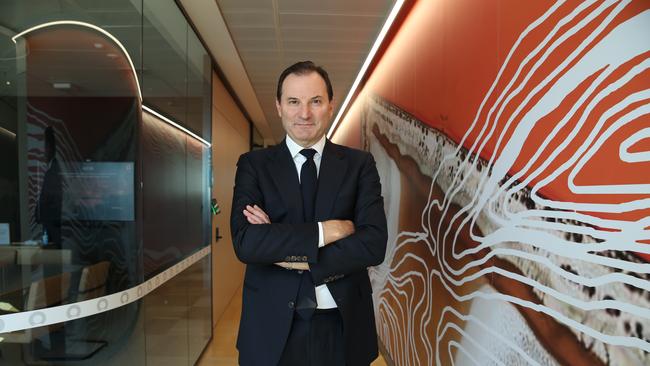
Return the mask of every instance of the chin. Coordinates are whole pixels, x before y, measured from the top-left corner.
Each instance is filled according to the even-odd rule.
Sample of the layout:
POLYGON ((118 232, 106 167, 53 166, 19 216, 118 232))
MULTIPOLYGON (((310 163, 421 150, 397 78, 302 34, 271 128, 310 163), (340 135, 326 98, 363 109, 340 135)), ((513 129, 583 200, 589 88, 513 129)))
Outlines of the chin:
POLYGON ((294 136, 299 139, 302 140, 310 140, 316 137, 317 133, 314 131, 306 131, 302 130, 304 131, 298 131, 294 132, 294 136))
POLYGON ((315 138, 316 137, 312 135, 308 136, 303 136, 297 135, 296 138, 298 141, 305 142, 313 141, 315 138))

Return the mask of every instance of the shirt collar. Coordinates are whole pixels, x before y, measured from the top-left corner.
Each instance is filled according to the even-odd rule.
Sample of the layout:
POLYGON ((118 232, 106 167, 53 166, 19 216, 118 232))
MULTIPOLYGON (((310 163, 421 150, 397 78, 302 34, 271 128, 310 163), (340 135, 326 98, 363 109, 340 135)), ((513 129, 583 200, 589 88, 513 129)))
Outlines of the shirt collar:
MULTIPOLYGON (((288 134, 286 137, 286 144, 293 159, 299 154, 301 150, 305 148, 301 146, 291 139, 291 138, 288 134)), ((322 156, 327 136, 323 135, 320 140, 313 145, 307 148, 311 148, 315 150, 317 154, 322 156)))

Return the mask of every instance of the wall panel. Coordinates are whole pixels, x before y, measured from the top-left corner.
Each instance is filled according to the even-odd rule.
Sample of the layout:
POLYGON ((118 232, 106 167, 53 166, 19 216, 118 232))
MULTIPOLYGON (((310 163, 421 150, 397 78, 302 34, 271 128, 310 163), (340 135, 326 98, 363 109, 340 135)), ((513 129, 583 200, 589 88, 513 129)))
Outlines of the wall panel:
POLYGON ((215 325, 237 290, 242 286, 244 266, 235 256, 231 238, 229 220, 236 166, 239 156, 250 149, 250 125, 236 105, 217 76, 213 74, 213 165, 214 183, 213 196, 220 203, 221 213, 213 218, 213 228, 219 228, 219 232, 222 237, 219 241, 215 241, 214 232, 212 233, 213 263, 213 321, 215 325))

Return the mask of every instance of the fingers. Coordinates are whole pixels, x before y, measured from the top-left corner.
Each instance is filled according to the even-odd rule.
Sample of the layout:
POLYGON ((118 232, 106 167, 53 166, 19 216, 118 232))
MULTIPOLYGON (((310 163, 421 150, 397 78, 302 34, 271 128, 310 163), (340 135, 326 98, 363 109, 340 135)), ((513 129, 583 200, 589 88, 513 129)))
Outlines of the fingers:
POLYGON ((270 220, 268 216, 259 206, 255 205, 251 206, 252 205, 247 205, 245 210, 243 212, 250 224, 269 224, 270 220))
POLYGON ((355 230, 354 223, 349 220, 330 220, 322 222, 324 239, 324 243, 327 245, 351 235, 354 234, 355 230))
POLYGON ((278 262, 273 264, 282 267, 286 269, 297 270, 310 270, 309 264, 305 262, 290 262, 292 263, 286 262, 278 262))
POLYGON ((244 210, 243 213, 247 220, 250 224, 263 224, 264 222, 252 213, 246 210, 244 210))
POLYGON ((250 205, 246 207, 251 209, 249 210, 253 213, 265 223, 270 223, 270 220, 268 216, 258 205, 251 206, 250 205))

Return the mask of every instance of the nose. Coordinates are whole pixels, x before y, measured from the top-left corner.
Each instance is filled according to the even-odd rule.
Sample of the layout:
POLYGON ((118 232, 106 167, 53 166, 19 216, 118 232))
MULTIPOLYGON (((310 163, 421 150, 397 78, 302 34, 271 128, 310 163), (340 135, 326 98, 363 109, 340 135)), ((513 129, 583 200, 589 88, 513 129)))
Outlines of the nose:
POLYGON ((306 120, 310 119, 311 113, 310 107, 308 103, 303 103, 300 108, 299 114, 301 119, 306 120))

